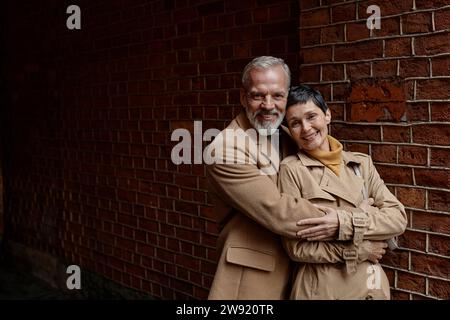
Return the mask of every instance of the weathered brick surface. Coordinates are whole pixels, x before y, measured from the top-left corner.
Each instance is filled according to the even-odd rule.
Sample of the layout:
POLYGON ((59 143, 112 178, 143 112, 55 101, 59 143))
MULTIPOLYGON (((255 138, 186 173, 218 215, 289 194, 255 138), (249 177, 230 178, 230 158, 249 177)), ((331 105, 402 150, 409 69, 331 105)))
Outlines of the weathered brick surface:
POLYGON ((387 254, 383 260, 396 284, 391 280, 393 299, 421 299, 448 298, 448 253, 450 176, 448 155, 450 139, 449 76, 449 2, 444 0, 407 0, 377 2, 381 10, 381 29, 370 31, 366 26, 367 8, 373 1, 358 1, 357 5, 343 1, 324 2, 310 1, 304 6, 308 13, 330 8, 330 25, 311 24, 307 21, 300 19, 300 52, 307 50, 299 70, 321 70, 320 82, 312 73, 300 73, 300 80, 325 90, 324 95, 334 115, 330 133, 342 141, 347 150, 370 153, 382 178, 407 208, 409 218, 408 231, 400 238, 401 250, 387 254), (340 93, 337 100, 334 94, 335 88, 350 88, 347 92, 340 93), (343 39, 340 31, 342 27, 345 31, 343 39), (308 39, 307 43, 302 42, 303 37, 308 39), (317 33, 322 35, 319 43, 317 33), (344 66, 344 77, 340 71, 344 66))

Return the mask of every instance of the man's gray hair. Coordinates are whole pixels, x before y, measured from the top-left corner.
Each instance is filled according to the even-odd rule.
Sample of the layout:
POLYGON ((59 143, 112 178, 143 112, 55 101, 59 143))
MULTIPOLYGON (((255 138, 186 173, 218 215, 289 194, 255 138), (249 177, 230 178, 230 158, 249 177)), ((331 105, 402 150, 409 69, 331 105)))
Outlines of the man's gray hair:
POLYGON ((257 68, 266 69, 280 65, 283 69, 287 77, 287 90, 290 86, 291 75, 290 70, 288 66, 283 59, 270 56, 260 56, 255 58, 249 63, 248 63, 244 69, 242 77, 242 84, 244 88, 248 88, 249 83, 250 71, 257 68))

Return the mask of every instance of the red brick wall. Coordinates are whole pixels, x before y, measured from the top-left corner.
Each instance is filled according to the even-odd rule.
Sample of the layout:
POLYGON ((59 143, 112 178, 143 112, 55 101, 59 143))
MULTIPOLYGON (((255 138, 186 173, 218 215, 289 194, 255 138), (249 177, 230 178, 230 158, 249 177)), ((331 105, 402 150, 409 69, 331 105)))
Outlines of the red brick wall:
POLYGON ((282 57, 293 67, 295 79, 298 53, 298 1, 253 0, 207 1, 78 1, 81 11, 81 30, 66 29, 66 4, 54 0, 44 2, 2 1, 5 28, 4 59, 7 94, 3 99, 8 119, 5 135, 9 137, 7 151, 9 161, 5 171, 5 181, 10 192, 6 231, 7 238, 48 253, 126 286, 147 292, 159 298, 206 298, 215 268, 217 231, 212 210, 207 205, 207 195, 203 165, 173 165, 170 159, 171 133, 177 128, 192 128, 193 120, 203 120, 203 131, 211 127, 222 128, 239 112, 238 93, 242 68, 253 56, 270 54, 282 57))
POLYGON ((345 143, 346 149, 368 153, 372 156, 381 175, 390 189, 406 205, 409 222, 407 230, 400 240, 401 249, 384 257, 382 261, 393 286, 393 299, 450 298, 450 260, 450 173, 449 169, 450 143, 450 1, 414 0, 384 1, 329 1, 309 0, 299 2, 301 7, 299 36, 301 57, 300 80, 319 88, 324 94, 333 112, 332 134, 345 143), (367 7, 374 4, 379 5, 381 10, 381 29, 372 32, 366 27, 367 7))

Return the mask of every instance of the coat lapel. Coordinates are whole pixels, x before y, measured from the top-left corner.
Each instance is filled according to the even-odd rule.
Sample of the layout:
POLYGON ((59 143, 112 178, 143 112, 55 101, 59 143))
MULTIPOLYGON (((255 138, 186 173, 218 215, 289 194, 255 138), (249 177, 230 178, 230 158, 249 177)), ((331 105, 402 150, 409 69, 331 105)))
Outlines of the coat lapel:
POLYGON ((344 200, 352 204, 356 207, 362 202, 362 189, 364 185, 364 179, 355 176, 352 165, 353 161, 359 163, 356 158, 345 156, 346 152, 343 152, 343 161, 340 176, 335 175, 332 171, 319 161, 306 155, 305 153, 299 151, 298 156, 304 165, 308 167, 315 167, 321 171, 322 175, 318 176, 316 171, 315 177, 319 178, 317 181, 321 189, 326 192, 344 200))

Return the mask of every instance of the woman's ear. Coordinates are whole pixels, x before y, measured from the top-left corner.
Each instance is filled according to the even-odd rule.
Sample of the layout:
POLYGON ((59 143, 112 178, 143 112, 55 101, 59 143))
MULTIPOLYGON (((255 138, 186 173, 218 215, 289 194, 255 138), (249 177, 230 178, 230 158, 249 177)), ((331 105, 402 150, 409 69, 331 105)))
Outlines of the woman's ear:
POLYGON ((325 114, 326 124, 330 124, 331 120, 331 114, 330 109, 327 109, 325 114))

